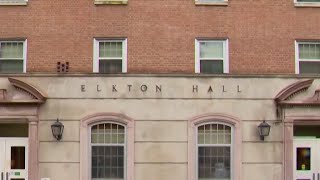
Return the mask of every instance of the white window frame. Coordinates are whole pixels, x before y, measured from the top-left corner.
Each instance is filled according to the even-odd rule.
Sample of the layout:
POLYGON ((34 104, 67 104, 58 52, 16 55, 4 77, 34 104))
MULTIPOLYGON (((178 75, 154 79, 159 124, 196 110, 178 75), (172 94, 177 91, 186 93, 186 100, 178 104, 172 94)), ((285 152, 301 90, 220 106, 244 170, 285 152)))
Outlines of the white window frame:
POLYGON ((298 2, 298 0, 294 0, 294 5, 297 7, 320 7, 320 2, 298 2))
MULTIPOLYGON (((92 180, 92 171, 91 173, 92 167, 92 152, 91 150, 93 145, 91 141, 91 135, 92 127, 96 125, 108 123, 120 125, 124 127, 124 132, 125 136, 124 141, 124 162, 123 166, 124 172, 123 171, 124 179, 125 180, 127 180, 127 144, 127 126, 121 123, 116 122, 112 121, 102 121, 94 123, 89 126, 88 125, 89 131, 89 139, 88 154, 89 158, 88 160, 89 166, 88 171, 89 179, 92 180)), ((99 145, 104 146, 119 146, 119 144, 97 144, 93 144, 99 146, 99 145)))
POLYGON ((223 125, 228 126, 231 128, 231 141, 230 145, 222 144, 212 144, 200 145, 200 147, 222 147, 229 146, 230 148, 230 179, 233 180, 234 180, 234 172, 233 172, 235 168, 234 165, 234 126, 230 124, 221 122, 211 121, 210 122, 202 123, 197 125, 196 128, 195 138, 196 148, 195 153, 196 151, 196 159, 195 176, 196 180, 200 179, 199 178, 198 170, 199 160, 199 154, 198 149, 199 151, 198 136, 198 130, 199 126, 201 126, 211 124, 219 124, 223 125))
POLYGON ((3 5, 27 5, 28 1, 29 0, 0 0, 0 6, 3 5))
POLYGON ((223 74, 229 73, 229 45, 228 39, 223 40, 207 39, 196 39, 195 42, 195 73, 201 73, 200 70, 200 43, 203 42, 223 42, 223 57, 225 57, 221 59, 215 58, 217 59, 207 58, 208 59, 201 58, 204 60, 222 60, 223 62, 223 74))
POLYGON ((222 1, 216 0, 195 0, 195 4, 198 5, 210 5, 223 6, 227 6, 228 4, 228 0, 220 0, 222 1))
POLYGON ((126 73, 127 71, 127 38, 123 39, 98 39, 94 38, 93 47, 93 72, 95 73, 99 73, 99 61, 101 58, 99 58, 99 43, 102 42, 122 42, 122 58, 117 57, 111 58, 103 58, 104 59, 122 59, 122 73, 126 73))
POLYGON ((299 62, 302 61, 310 61, 312 62, 319 61, 320 64, 320 59, 300 59, 299 56, 299 44, 320 44, 320 41, 313 41, 315 42, 311 41, 313 42, 308 41, 310 42, 306 41, 295 41, 295 72, 296 74, 300 74, 300 67, 299 62))
MULTIPOLYGON (((23 71, 20 73, 26 73, 26 68, 27 52, 27 39, 25 40, 11 40, 13 41, 9 40, 0 40, 0 45, 1 47, 1 43, 4 42, 21 43, 22 41, 23 45, 23 71)), ((21 58, 9 58, 12 59, 21 60, 21 58)), ((0 58, 0 60, 1 62, 2 58, 0 58)), ((4 58, 2 59, 7 59, 8 58, 4 58)))

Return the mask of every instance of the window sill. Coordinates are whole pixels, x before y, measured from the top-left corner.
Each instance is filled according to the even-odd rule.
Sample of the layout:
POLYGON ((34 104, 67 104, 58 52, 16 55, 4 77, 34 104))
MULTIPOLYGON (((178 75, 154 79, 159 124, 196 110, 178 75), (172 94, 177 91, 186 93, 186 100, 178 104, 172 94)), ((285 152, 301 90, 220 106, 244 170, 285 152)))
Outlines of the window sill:
POLYGON ((6 1, 0 0, 0 6, 26 6, 28 2, 26 1, 14 1, 8 0, 6 1))
POLYGON ((294 5, 296 7, 320 7, 320 2, 295 2, 294 5))
POLYGON ((228 1, 219 2, 215 1, 209 2, 211 1, 204 1, 196 0, 195 3, 195 5, 203 5, 208 6, 206 5, 211 6, 228 6, 228 1))
POLYGON ((116 5, 124 5, 128 4, 128 0, 95 0, 94 3, 94 4, 99 5, 109 4, 116 5))

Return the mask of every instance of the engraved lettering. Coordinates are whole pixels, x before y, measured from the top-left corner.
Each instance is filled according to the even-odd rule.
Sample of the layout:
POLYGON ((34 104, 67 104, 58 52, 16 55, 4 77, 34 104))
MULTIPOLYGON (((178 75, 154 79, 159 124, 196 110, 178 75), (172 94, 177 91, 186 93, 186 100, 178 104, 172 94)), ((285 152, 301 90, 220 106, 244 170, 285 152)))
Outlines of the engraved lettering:
POLYGON ((129 93, 131 90, 132 85, 127 85, 128 87, 129 93))
POLYGON ((198 85, 193 85, 193 92, 198 92, 198 85))
POLYGON ((112 90, 112 92, 117 92, 116 85, 111 86, 113 87, 112 90))
POLYGON ((97 85, 97 92, 100 92, 101 90, 99 85, 97 85))
POLYGON ((146 92, 147 90, 147 86, 145 85, 141 85, 141 88, 140 88, 142 92, 146 92))
POLYGON ((224 85, 222 86, 223 92, 227 92, 224 85))
POLYGON ((209 85, 208 93, 212 93, 213 91, 212 87, 210 86, 209 85))
POLYGON ((237 91, 238 93, 242 92, 239 85, 237 87, 237 91))
POLYGON ((86 91, 85 87, 87 87, 85 85, 81 85, 81 92, 85 92, 86 91))
POLYGON ((160 86, 156 85, 156 92, 161 92, 162 88, 161 84, 160 86))

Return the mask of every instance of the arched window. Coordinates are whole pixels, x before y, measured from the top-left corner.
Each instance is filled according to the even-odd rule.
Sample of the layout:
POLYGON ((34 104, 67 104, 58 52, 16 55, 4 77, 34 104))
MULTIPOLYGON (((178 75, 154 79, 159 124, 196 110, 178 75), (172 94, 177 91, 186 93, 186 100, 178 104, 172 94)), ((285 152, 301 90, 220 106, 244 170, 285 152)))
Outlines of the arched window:
POLYGON ((97 113, 85 117, 81 120, 80 133, 80 180, 134 180, 134 120, 120 113, 97 113))
POLYGON ((102 123, 91 126, 91 140, 90 144, 91 158, 91 179, 94 180, 110 180, 108 179, 124 180, 125 176, 126 138, 126 129, 124 125, 116 123, 106 122, 107 123, 102 123))
POLYGON ((242 152, 242 144, 241 121, 237 118, 226 114, 214 113, 210 113, 206 114, 200 115, 189 120, 188 137, 188 180, 241 180, 242 162, 241 158, 242 152))
POLYGON ((206 124, 201 124, 197 126, 197 170, 197 174, 198 180, 206 180, 210 179, 215 180, 230 180, 232 177, 232 168, 231 164, 232 158, 232 126, 228 125, 224 123, 204 123, 206 124))

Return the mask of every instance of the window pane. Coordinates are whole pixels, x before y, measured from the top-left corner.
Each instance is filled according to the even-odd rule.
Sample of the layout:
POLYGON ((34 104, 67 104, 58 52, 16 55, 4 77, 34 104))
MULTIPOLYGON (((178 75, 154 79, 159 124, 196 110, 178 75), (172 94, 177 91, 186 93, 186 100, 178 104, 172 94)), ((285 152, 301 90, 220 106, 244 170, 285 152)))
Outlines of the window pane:
POLYGON ((307 73, 313 74, 317 74, 320 73, 320 61, 318 62, 302 61, 299 62, 300 71, 299 69, 300 73, 300 74, 307 73))
POLYGON ((299 44, 299 58, 302 59, 320 59, 320 44, 299 44))
POLYGON ((25 147, 21 146, 22 147, 11 147, 11 169, 25 169, 25 147))
POLYGON ((320 2, 320 0, 297 0, 297 2, 320 2))
POLYGON ((23 42, 1 42, 0 45, 0 58, 23 58, 23 42))
POLYGON ((200 42, 200 58, 223 58, 223 42, 200 42))
POLYGON ((226 125, 220 124, 205 124, 207 125, 202 125, 198 127, 198 144, 231 144, 231 127, 226 125))
POLYGON ((296 158, 297 162, 296 167, 297 165, 296 169, 299 170, 309 170, 311 169, 311 165, 310 161, 311 157, 311 149, 309 148, 297 148, 296 150, 297 156, 296 158))
POLYGON ((99 63, 99 72, 102 73, 121 73, 122 71, 122 60, 100 60, 99 63))
POLYGON ((222 74, 223 72, 223 61, 221 60, 201 60, 200 63, 200 71, 201 73, 218 74, 222 74))
POLYGON ((112 58, 117 57, 122 57, 122 42, 99 42, 99 57, 114 57, 112 58))
POLYGON ((201 179, 214 179, 221 180, 219 179, 228 180, 230 179, 230 169, 231 171, 230 164, 230 147, 199 147, 198 150, 198 178, 201 179))
POLYGON ((23 72, 23 60, 0 60, 0 73, 16 73, 23 72))
POLYGON ((92 126, 91 131, 91 143, 96 144, 94 143, 105 144, 124 144, 125 142, 125 127, 121 125, 117 124, 109 123, 103 123, 105 124, 100 124, 92 126))
POLYGON ((92 171, 91 175, 93 179, 101 179, 105 178, 115 179, 119 179, 119 180, 124 178, 124 146, 92 146, 92 152, 96 152, 92 154, 92 163, 94 163, 96 163, 96 167, 92 164, 91 171, 92 171))

